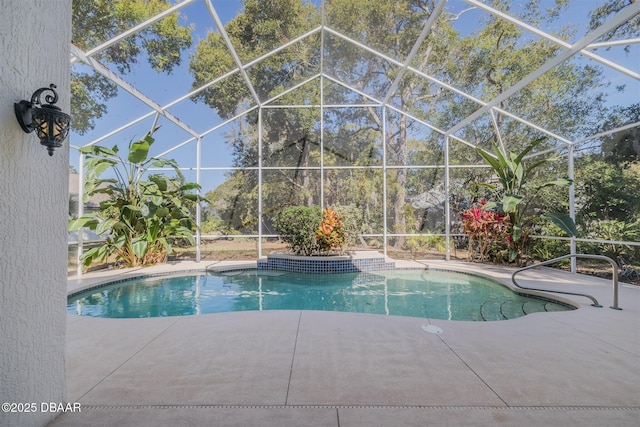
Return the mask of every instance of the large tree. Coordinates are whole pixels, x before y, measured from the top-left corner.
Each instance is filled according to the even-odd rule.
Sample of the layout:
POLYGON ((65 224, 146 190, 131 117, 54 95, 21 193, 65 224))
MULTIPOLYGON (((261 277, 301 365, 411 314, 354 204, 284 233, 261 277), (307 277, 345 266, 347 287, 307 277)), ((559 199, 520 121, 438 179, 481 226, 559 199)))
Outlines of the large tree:
MULTIPOLYGON (((464 38, 452 57, 457 66, 450 68, 449 79, 466 92, 487 101, 502 94, 563 50, 561 46, 538 37, 503 19, 488 15, 481 30, 464 38)), ((606 83, 599 68, 569 60, 548 71, 508 98, 501 101, 497 106, 528 120, 543 128, 550 130, 570 139, 588 134, 593 124, 604 116, 604 100, 603 89, 606 83)), ((549 26, 556 20, 568 2, 560 0, 552 10, 542 9, 536 1, 529 2, 520 10, 510 10, 516 6, 511 1, 495 0, 492 5, 502 11, 534 24, 544 22, 549 26)), ((496 122, 507 142, 518 150, 526 146, 538 132, 500 114, 496 114, 496 122)), ((498 141, 489 121, 472 125, 465 131, 465 135, 471 142, 489 145, 498 141)), ((566 40, 573 36, 577 30, 566 23, 555 32, 554 37, 566 40)))
MULTIPOLYGON (((263 199, 268 201, 263 209, 264 216, 269 217, 284 205, 318 203, 318 198, 314 196, 318 183, 306 167, 319 165, 318 109, 273 108, 250 113, 237 120, 235 128, 228 136, 234 160, 234 166, 253 167, 258 166, 258 151, 262 151, 263 165, 268 167, 299 166, 298 170, 272 170, 263 172, 263 199), (262 140, 258 134, 259 113, 261 117, 263 130, 262 140)), ((283 92, 319 70, 320 39, 316 33, 287 48, 268 56, 247 70, 246 75, 255 91, 251 92, 247 83, 222 35, 212 32, 199 43, 191 60, 190 69, 194 78, 193 87, 198 88, 231 71, 236 71, 219 84, 208 87, 194 96, 194 101, 201 101, 214 109, 222 119, 229 119, 246 108, 256 104, 256 95, 261 103, 280 94, 279 104, 301 105, 318 102, 318 92, 308 91, 283 92)), ((243 63, 257 59, 319 25, 320 15, 313 5, 296 0, 246 0, 243 11, 224 27, 237 55, 243 63)), ((257 229, 257 193, 258 175, 254 172, 233 171, 228 174, 228 181, 215 191, 208 193, 206 197, 227 225, 242 233, 255 233, 257 229)))
MULTIPOLYGON (((454 15, 445 11, 441 15, 410 64, 426 75, 433 76, 478 98, 488 101, 502 94, 557 53, 561 47, 545 40, 539 40, 514 24, 487 13, 480 29, 464 36, 456 31, 453 23, 465 13, 454 15)), ((387 93, 398 74, 398 68, 379 56, 374 56, 346 41, 330 37, 329 54, 339 55, 339 60, 325 59, 325 71, 342 79, 360 91, 381 98, 388 97, 391 104, 445 130, 454 125, 477 109, 480 105, 410 71, 406 72, 393 93, 387 93)), ((585 133, 589 123, 601 116, 603 100, 599 87, 602 83, 600 72, 592 67, 566 63, 539 77, 518 93, 500 102, 498 106, 542 126, 568 136, 585 133)), ((388 56, 403 60, 422 29, 436 1, 378 1, 374 4, 367 0, 334 0, 326 4, 328 25, 388 56)), ((442 165, 441 156, 432 155, 434 163, 417 163, 417 157, 424 156, 419 150, 411 151, 411 129, 418 126, 405 115, 389 113, 386 118, 387 164, 398 166, 421 164, 442 165)), ((394 219, 392 231, 399 234, 411 232, 406 221, 408 208, 411 169, 401 167, 388 172, 389 217, 394 219)), ((518 10, 511 10, 512 2, 497 0, 491 5, 502 11, 532 23, 556 20, 567 3, 559 0, 551 10, 540 8, 537 2, 530 2, 518 10)), ((497 114, 496 121, 508 149, 520 150, 536 137, 537 131, 497 114)), ((487 115, 463 129, 457 134, 471 143, 489 146, 499 140, 487 115)), ((462 144, 452 143, 450 156, 454 164, 465 158, 472 164, 480 160, 462 144)), ((442 139, 431 135, 424 145, 437 153, 443 153, 442 139)), ((376 109, 364 110, 382 130, 382 118, 376 109)), ((567 39, 572 33, 573 29, 561 27, 556 36, 567 39)), ((434 173, 429 171, 419 173, 425 182, 434 182, 434 173)), ((438 192, 424 187, 424 194, 438 192)), ((403 239, 397 238, 392 243, 401 244, 403 239)))
MULTIPOLYGON (((366 0, 333 0, 326 5, 327 21, 332 28, 373 48, 382 54, 403 62, 413 46, 435 6, 436 1, 426 0, 396 1, 392 0, 373 2, 366 0)), ((332 36, 326 62, 326 72, 339 78, 358 90, 379 100, 390 99, 392 104, 402 111, 415 112, 416 106, 423 105, 435 96, 432 84, 408 71, 393 92, 392 85, 399 71, 398 67, 378 55, 373 55, 348 41, 332 36)), ((385 112, 380 109, 369 108, 357 110, 361 114, 368 115, 373 128, 378 132, 380 140, 386 142, 387 164, 401 166, 388 172, 388 215, 392 233, 407 234, 406 195, 409 169, 403 167, 411 164, 408 147, 410 121, 406 115, 387 112, 385 126, 383 126, 385 112), (381 135, 384 128, 387 135, 381 135)), ((444 13, 426 40, 413 62, 424 66, 431 71, 441 68, 446 51, 445 46, 455 42, 455 35, 448 21, 451 17, 444 13)), ((391 241, 394 245, 401 246, 405 238, 399 237, 391 241)), ((368 102, 364 96, 361 102, 368 102)))
MULTIPOLYGON (((105 49, 94 57, 108 66, 114 66, 122 75, 130 72, 132 67, 144 57, 155 71, 169 73, 181 63, 181 53, 191 45, 191 28, 180 23, 179 13, 174 13, 105 49)), ((72 42, 85 51, 92 49, 144 21, 171 7, 171 1, 165 0, 72 0, 72 42)), ((94 128, 96 120, 101 118, 107 111, 106 102, 117 94, 117 86, 100 74, 92 73, 81 67, 74 67, 71 72, 71 98, 72 126, 75 131, 82 134, 94 128)))
MULTIPOLYGON (((246 70, 246 76, 237 70, 224 80, 196 95, 226 120, 251 106, 271 99, 322 68, 324 104, 323 117, 313 108, 262 109, 262 142, 263 166, 299 166, 301 172, 281 171, 286 190, 280 190, 268 180, 263 180, 263 195, 268 194, 269 204, 275 206, 291 202, 291 192, 303 189, 307 192, 296 203, 309 203, 318 197, 314 185, 323 185, 325 200, 330 204, 357 200, 363 210, 376 209, 375 221, 382 221, 382 181, 387 180, 388 230, 398 234, 425 231, 426 220, 418 220, 413 209, 428 192, 434 197, 443 186, 443 175, 435 169, 413 170, 414 165, 443 166, 444 138, 395 110, 371 107, 334 108, 331 104, 363 104, 385 100, 400 111, 406 111, 444 131, 478 109, 480 105, 408 69, 396 86, 392 85, 402 69, 384 57, 405 61, 437 2, 432 0, 332 0, 324 3, 324 24, 333 31, 322 33, 322 45, 316 33, 254 64, 246 70), (353 170, 325 170, 322 183, 304 168, 320 165, 320 154, 325 167, 354 166, 353 170), (386 178, 380 170, 367 171, 360 166, 381 166, 384 147, 388 168, 386 178), (323 125, 324 153, 319 152, 320 119, 323 125), (355 89, 350 93, 333 79, 355 89), (377 183, 371 188, 361 184, 366 180, 377 183), (245 79, 249 79, 256 93, 251 93, 245 79), (335 34, 333 30, 355 41, 355 43, 335 34), (377 53, 362 48, 359 44, 367 45, 377 53)), ((563 48, 531 34, 503 19, 487 13, 477 31, 460 35, 453 23, 465 13, 454 15, 446 11, 441 14, 411 62, 412 67, 485 101, 500 95, 559 52, 563 48)), ((497 106, 568 137, 584 135, 603 114, 602 77, 597 68, 569 61, 543 75, 516 94, 503 101, 497 106)), ((297 0, 278 1, 246 0, 243 12, 225 26, 230 39, 242 63, 250 62, 306 32, 320 22, 319 12, 310 4, 297 0)), ((193 88, 198 88, 238 67, 222 36, 212 32, 199 45, 190 65, 194 79, 193 88)), ((236 157, 234 166, 257 166, 259 114, 254 111, 242 120, 244 128, 230 140, 236 157)), ((552 9, 541 9, 537 1, 528 2, 519 10, 510 10, 514 2, 495 0, 492 5, 527 22, 557 21, 568 2, 558 0, 552 9)), ((540 133, 500 114, 495 118, 508 149, 519 151, 540 133)), ((489 147, 498 139, 488 115, 455 133, 471 143, 489 147)), ((310 83, 278 100, 278 104, 306 105, 318 102, 320 85, 310 83)), ((481 161, 475 151, 454 141, 450 147, 451 164, 476 164, 481 161)), ((249 173, 251 180, 233 180, 244 187, 235 193, 246 199, 257 196, 257 173, 249 173)), ((560 27, 555 36, 568 39, 576 29, 560 27)), ((471 180, 452 172, 452 178, 464 182, 478 181, 477 177, 471 180)), ((559 147, 563 144, 549 139, 549 146, 540 148, 559 147)), ((217 197, 225 197, 223 191, 215 191, 217 197)), ((391 242, 401 246, 402 237, 391 242)), ((265 176, 277 172, 265 171, 265 176)))

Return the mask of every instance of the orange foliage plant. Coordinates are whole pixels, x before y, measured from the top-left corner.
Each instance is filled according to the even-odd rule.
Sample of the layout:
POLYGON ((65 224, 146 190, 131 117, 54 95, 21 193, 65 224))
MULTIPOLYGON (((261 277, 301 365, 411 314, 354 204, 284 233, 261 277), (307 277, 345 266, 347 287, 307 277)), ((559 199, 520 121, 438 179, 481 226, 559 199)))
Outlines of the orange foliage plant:
POLYGON ((341 250, 346 241, 346 235, 342 223, 343 217, 339 215, 331 208, 325 208, 323 211, 323 219, 315 234, 320 250, 324 252, 329 252, 335 250, 341 250))

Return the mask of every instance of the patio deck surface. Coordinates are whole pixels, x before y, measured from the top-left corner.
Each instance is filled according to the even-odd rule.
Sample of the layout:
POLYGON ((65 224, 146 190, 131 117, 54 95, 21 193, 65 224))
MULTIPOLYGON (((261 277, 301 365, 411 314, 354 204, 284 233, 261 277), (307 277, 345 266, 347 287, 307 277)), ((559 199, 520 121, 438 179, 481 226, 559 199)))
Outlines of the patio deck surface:
MULTIPOLYGON (((621 284, 619 290, 620 311, 611 309, 613 293, 611 281, 544 268, 522 272, 522 285, 593 294, 604 307, 594 308, 584 297, 561 297, 582 305, 575 311, 531 314, 514 320, 487 322, 469 322, 405 317, 317 311, 258 311, 144 319, 101 319, 69 315, 67 330, 67 364, 68 402, 81 402, 81 412, 61 414, 50 426, 278 426, 546 426, 640 426, 640 287, 621 284), (421 327, 430 323, 443 329, 441 334, 428 333, 421 327)), ((163 271, 200 269, 235 264, 204 261, 199 263, 185 262, 147 268, 93 273, 69 280, 69 292, 116 278, 163 271)), ((430 267, 483 273, 508 283, 513 270, 496 266, 427 260, 422 262, 430 267)), ((398 266, 419 264, 396 261, 398 266)))

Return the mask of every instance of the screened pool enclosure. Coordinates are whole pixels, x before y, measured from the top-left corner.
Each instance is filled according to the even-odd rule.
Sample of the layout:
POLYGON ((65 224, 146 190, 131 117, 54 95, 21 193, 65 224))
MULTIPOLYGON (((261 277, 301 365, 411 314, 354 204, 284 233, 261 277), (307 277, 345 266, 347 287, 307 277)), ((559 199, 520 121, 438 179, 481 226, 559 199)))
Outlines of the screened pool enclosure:
MULTIPOLYGON (((448 259, 466 244, 459 214, 492 194, 486 184, 496 183, 495 173, 476 149, 518 154, 533 140, 545 138, 524 157, 528 165, 553 156, 530 177, 533 183, 567 177, 574 181, 570 187, 548 186, 529 198, 534 258, 545 259, 570 253, 613 253, 639 265, 640 237, 640 3, 627 0, 514 1, 492 0, 233 0, 137 1, 114 0, 107 6, 88 0, 74 0, 72 55, 71 59, 73 132, 70 138, 73 193, 83 194, 85 156, 78 149, 90 145, 125 147, 155 128, 150 155, 176 160, 187 181, 199 183, 204 201, 192 207, 199 228, 194 253, 199 260, 203 243, 217 239, 255 241, 255 256, 263 256, 265 244, 278 238, 271 220, 286 205, 348 206, 362 226, 359 244, 385 252, 428 250, 448 259), (563 212, 575 219, 579 235, 571 239, 539 215, 550 210, 563 212)), ((70 247, 82 249, 98 237, 87 233, 72 234, 70 247)), ((99 200, 73 204, 71 216, 82 214, 99 200)))

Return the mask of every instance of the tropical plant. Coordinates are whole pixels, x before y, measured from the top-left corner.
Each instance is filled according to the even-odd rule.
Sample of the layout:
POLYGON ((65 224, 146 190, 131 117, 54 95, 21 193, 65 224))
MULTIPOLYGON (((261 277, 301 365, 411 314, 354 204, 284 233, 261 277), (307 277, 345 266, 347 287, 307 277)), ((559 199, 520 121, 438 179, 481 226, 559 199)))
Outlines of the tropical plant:
POLYGON ((506 235, 509 225, 507 218, 499 213, 491 210, 483 209, 487 202, 483 200, 479 206, 473 206, 461 213, 463 232, 469 236, 468 259, 472 260, 476 254, 478 259, 483 260, 487 260, 491 245, 497 242, 505 242, 506 235))
POLYGON ((149 158, 149 150, 154 141, 151 131, 139 141, 129 143, 127 158, 121 157, 118 146, 111 148, 100 146, 84 146, 80 151, 87 156, 85 163, 86 175, 84 202, 97 195, 104 197, 97 212, 86 214, 69 223, 70 231, 86 227, 107 238, 102 244, 89 250, 82 255, 82 263, 87 267, 94 261, 104 261, 115 255, 116 264, 129 267, 165 262, 171 250, 171 240, 177 238, 183 238, 194 244, 193 232, 195 225, 190 209, 200 196, 192 192, 200 187, 194 183, 186 183, 175 161, 170 159, 149 158), (147 174, 151 167, 169 167, 176 173, 175 177, 158 174, 147 174), (112 171, 111 177, 103 178, 103 173, 112 171))
MULTIPOLYGON (((494 155, 478 147, 477 150, 480 155, 492 168, 497 177, 499 186, 483 183, 478 185, 487 187, 495 191, 497 201, 484 204, 484 210, 496 209, 508 218, 507 241, 509 246, 508 255, 509 263, 522 258, 528 248, 531 223, 533 219, 533 214, 529 209, 531 203, 541 189, 552 186, 567 187, 573 182, 567 178, 560 178, 537 185, 530 190, 527 185, 535 170, 539 167, 555 160, 553 157, 547 157, 525 166, 525 156, 547 138, 541 138, 533 141, 518 154, 511 152, 506 155, 494 143, 494 155)), ((549 213, 540 217, 550 220, 569 236, 576 236, 576 229, 573 220, 565 214, 559 213, 549 213)))
POLYGON ((320 251, 327 252, 342 249, 347 239, 342 223, 343 217, 336 213, 336 211, 330 208, 325 208, 323 211, 323 217, 322 222, 315 232, 315 235, 320 251))

